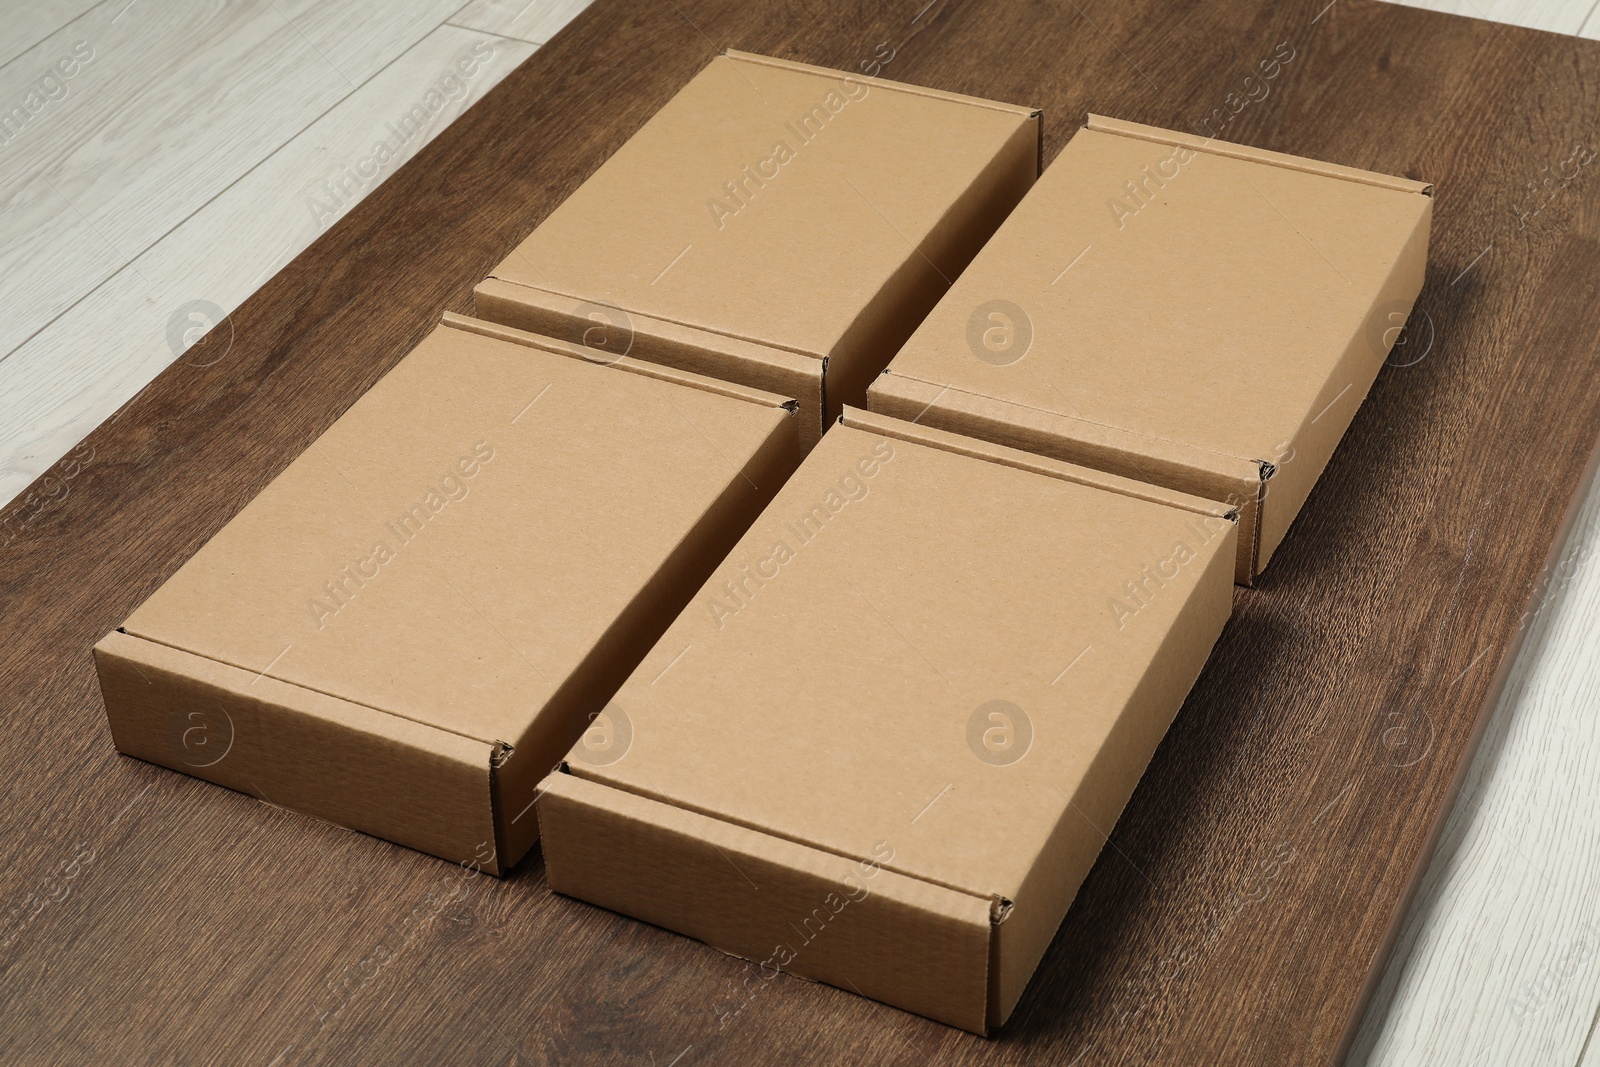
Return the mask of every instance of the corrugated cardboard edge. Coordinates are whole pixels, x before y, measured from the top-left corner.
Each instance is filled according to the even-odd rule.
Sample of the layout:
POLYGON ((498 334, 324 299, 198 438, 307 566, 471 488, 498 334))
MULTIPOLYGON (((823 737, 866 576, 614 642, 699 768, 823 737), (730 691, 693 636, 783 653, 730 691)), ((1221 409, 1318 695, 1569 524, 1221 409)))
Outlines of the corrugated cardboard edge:
POLYGON ((120 751, 260 797, 275 804, 493 873, 506 873, 538 841, 538 821, 528 811, 537 783, 573 744, 587 724, 585 701, 602 705, 770 500, 801 459, 797 403, 783 396, 633 359, 596 361, 590 349, 446 312, 440 327, 461 330, 765 407, 772 413, 768 436, 697 521, 518 738, 475 739, 118 630, 93 649, 114 742, 120 751), (191 723, 208 742, 220 709, 226 722, 252 722, 247 759, 237 749, 215 764, 199 760, 180 743, 191 723), (351 772, 346 774, 319 766, 323 753, 351 772), (457 766, 468 759, 476 765, 467 773, 457 766))
POLYGON ((1432 196, 1434 186, 1423 182, 1360 169, 1144 125, 1090 113, 1087 117, 1084 128, 1158 143, 1184 147, 1214 155, 1244 160, 1376 186, 1397 191, 1432 196))
MULTIPOLYGON (((1009 1018, 1108 839, 1100 831, 1115 825, 1203 668, 1231 613, 1235 550, 1229 539, 1239 536, 1237 528, 1228 528, 1208 562, 1109 737, 1096 754, 1089 769, 1018 891, 1008 921, 998 929, 996 962, 991 972, 989 1024, 998 1027, 1009 1018), (1091 856, 1086 864, 1076 857, 1091 856)), ((1207 532, 1215 534, 1215 521, 1207 532)))
MULTIPOLYGON (((798 427, 802 449, 808 451, 820 439, 824 415, 823 379, 826 368, 822 359, 618 308, 627 317, 632 340, 624 358, 684 371, 702 377, 722 380, 797 400, 802 421, 798 427)), ((583 348, 585 332, 594 328, 597 322, 575 315, 581 305, 594 303, 578 296, 490 277, 474 288, 475 311, 480 316, 517 329, 541 335, 574 348, 583 348)))
POLYGON ((117 750, 243 792, 276 805, 499 875, 491 799, 492 745, 128 634, 116 630, 96 644, 93 654, 117 750))
MULTIPOLYGON (((545 781, 539 807, 550 888, 693 937, 725 952, 759 963, 754 988, 784 973, 826 982, 982 1035, 986 1030, 993 901, 879 868, 864 876, 860 862, 558 771, 545 781)), ((737 1015, 746 986, 737 988, 718 1014, 737 1015)))
POLYGON ((1164 488, 1238 509, 1240 528, 1234 580, 1248 586, 1258 571, 1256 550, 1261 501, 1267 481, 1275 473, 1268 463, 1225 455, 1189 445, 928 382, 897 372, 892 366, 867 389, 867 405, 872 412, 1074 465, 1107 472, 1124 480, 1164 488))

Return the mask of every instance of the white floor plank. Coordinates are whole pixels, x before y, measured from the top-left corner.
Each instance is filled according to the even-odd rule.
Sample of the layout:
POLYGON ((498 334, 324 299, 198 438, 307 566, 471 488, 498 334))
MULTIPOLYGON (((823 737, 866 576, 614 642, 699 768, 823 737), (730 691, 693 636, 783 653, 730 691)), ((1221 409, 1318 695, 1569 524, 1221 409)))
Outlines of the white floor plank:
POLYGON ((1349 1062, 1377 1065, 1576 1065, 1600 1001, 1600 488, 1591 485, 1576 528, 1510 678, 1385 973, 1349 1062))
POLYGON ((531 44, 442 25, 415 47, 55 321, 0 364, 0 503, 13 497, 173 361, 183 349, 169 340, 169 328, 178 337, 213 313, 196 309, 199 320, 173 316, 200 299, 228 313, 534 50, 531 44), (362 182, 363 164, 379 141, 391 147, 393 159, 364 167, 371 176, 362 182), (443 106, 416 130, 413 108, 425 110, 434 91, 443 106))
POLYGON ((1506 24, 1567 34, 1578 34, 1595 8, 1597 0, 1393 0, 1408 6, 1477 18, 1506 24))
POLYGON ((0 154, 0 358, 57 316, 433 29, 453 10, 453 0, 414 0, 385 7, 380 18, 366 0, 329 4, 306 0, 259 0, 243 4, 163 3, 141 0, 131 6, 101 4, 0 70, 0 101, 27 95, 36 68, 76 57, 80 62, 64 96, 44 103, 0 154))
POLYGON ((545 43, 587 7, 592 0, 471 0, 449 20, 452 24, 540 44, 545 43))
MULTIPOLYGON (((26 3, 9 3, 4 6, 3 15, 4 34, 0 38, 0 68, 68 24, 97 4, 101 0, 32 0, 26 3)), ((0 106, 8 108, 16 104, 16 100, 0 99, 0 106)), ((35 77, 46 73, 47 68, 36 72, 35 77)))

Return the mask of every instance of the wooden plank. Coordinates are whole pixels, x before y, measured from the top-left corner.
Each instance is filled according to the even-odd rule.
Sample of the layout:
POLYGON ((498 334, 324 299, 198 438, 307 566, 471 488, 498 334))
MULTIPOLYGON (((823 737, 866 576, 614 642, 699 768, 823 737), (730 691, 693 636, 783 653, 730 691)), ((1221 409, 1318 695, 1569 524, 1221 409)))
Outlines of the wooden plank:
POLYGON ((1600 488, 1592 480, 1574 534, 1538 595, 1528 622, 1528 644, 1519 655, 1424 880, 1351 1056, 1353 1063, 1577 1064, 1600 1001, 1600 764, 1600 578, 1600 488))
POLYGON ((0 1058, 257 1061, 516 1061, 1073 1063, 1324 1063, 1344 1049, 1464 771, 1600 429, 1600 359, 1600 219, 1590 167, 1534 214, 1525 187, 1591 132, 1586 104, 1600 75, 1600 46, 1375 2, 1271 4, 1263 0, 883 7, 799 0, 791 11, 718 0, 647 6, 600 0, 233 314, 234 346, 214 366, 173 365, 0 518, 0 595, 13 625, 0 645, 0 676, 17 707, 0 722, 0 750, 13 773, 0 800, 0 897, 11 920, 0 940, 0 1058), (895 50, 888 77, 1045 107, 1048 159, 1088 110, 1174 127, 1209 116, 1282 41, 1295 51, 1261 98, 1230 116, 1226 138, 1437 182, 1435 239, 1412 365, 1387 368, 1260 587, 1237 592, 1236 614, 1007 1029, 987 1042, 828 988, 783 979, 764 983, 726 1027, 717 1014, 744 989, 742 964, 679 937, 546 893, 537 859, 506 881, 461 880, 451 867, 113 754, 86 651, 431 327, 442 309, 467 310, 473 284, 723 45, 855 70, 882 42, 895 50))
MULTIPOLYGON (((1431 863, 1349 1059, 1354 1063, 1571 1064, 1591 1037, 1600 997, 1600 981, 1590 963, 1600 938, 1592 911, 1580 902, 1595 888, 1591 853, 1600 821, 1591 793, 1592 770, 1573 763, 1590 732, 1600 679, 1599 634, 1587 569, 1580 569, 1600 545, 1594 522, 1596 489, 1591 481, 1587 511, 1564 554, 1552 592, 1571 583, 1576 588, 1543 608, 1550 624, 1539 626, 1516 661, 1505 693, 1487 730, 1487 740, 1453 806, 1440 850, 1431 863)), ((1597 37, 1594 0, 1551 0, 1537 4, 1475 3, 1464 0, 1398 0, 1416 6, 1557 32, 1597 37)))
POLYGON ((9 353, 444 20, 454 6, 450 0, 417 0, 389 8, 378 18, 365 3, 319 4, 311 0, 259 0, 248 4, 207 5, 101 4, 0 70, 0 101, 27 99, 42 68, 69 59, 79 63, 62 96, 43 100, 0 153, 0 307, 0 355, 9 353))
MULTIPOLYGON (((5 36, 0 39, 0 67, 29 52, 40 42, 68 25, 101 0, 36 0, 32 3, 9 5, 5 17, 5 36)), ((5 107, 14 102, 7 101, 5 107)), ((37 74, 45 73, 42 68, 37 74)))
POLYGON ((472 0, 448 20, 453 24, 485 32, 541 44, 545 43, 588 6, 591 0, 472 0))
MULTIPOLYGON (((22 490, 184 352, 183 343, 234 310, 262 281, 282 267, 430 141, 534 50, 529 44, 450 26, 441 26, 0 362, 0 503, 22 490)), ((222 358, 220 343, 187 356, 191 364, 222 358)))

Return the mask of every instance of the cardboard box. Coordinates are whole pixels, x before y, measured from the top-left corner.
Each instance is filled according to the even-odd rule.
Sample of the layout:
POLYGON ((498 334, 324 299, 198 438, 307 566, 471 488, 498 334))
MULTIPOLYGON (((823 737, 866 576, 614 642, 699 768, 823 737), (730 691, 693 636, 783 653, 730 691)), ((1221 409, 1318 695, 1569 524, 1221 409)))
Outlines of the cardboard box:
POLYGON ((480 317, 799 398, 807 448, 845 403, 859 403, 867 385, 1032 184, 1039 173, 1040 125, 1038 111, 731 50, 712 60, 529 236, 475 291, 480 317))
POLYGON ((776 490, 797 459, 795 404, 776 396, 628 359, 601 365, 585 349, 450 315, 94 650, 114 742, 119 750, 339 824, 500 874, 535 841, 534 789, 776 490))
POLYGON ((1220 504, 849 408, 606 707, 603 733, 581 739, 537 803, 551 888, 692 936, 752 962, 712 1011, 727 1023, 781 971, 822 981, 982 1034, 1008 1017, 1230 613, 1237 514, 1220 504))
POLYGON ((1353 417, 1405 322, 1423 281, 1431 214, 1431 186, 1418 182, 1092 116, 870 389, 869 408, 1241 506, 1243 511, 1237 579, 1247 584, 1268 563, 1353 417))

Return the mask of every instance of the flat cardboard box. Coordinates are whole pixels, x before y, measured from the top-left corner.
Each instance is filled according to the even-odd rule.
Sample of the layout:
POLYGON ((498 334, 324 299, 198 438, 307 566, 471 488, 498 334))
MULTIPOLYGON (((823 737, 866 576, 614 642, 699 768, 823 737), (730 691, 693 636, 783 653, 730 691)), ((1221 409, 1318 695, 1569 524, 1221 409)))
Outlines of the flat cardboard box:
POLYGON ((869 408, 1237 505, 1243 510, 1237 580, 1248 584, 1267 564, 1323 470, 1393 345, 1423 282, 1431 215, 1431 187, 1419 182, 1092 116, 868 391, 869 408))
POLYGON ((93 651, 117 749, 341 825, 500 874, 535 841, 534 789, 780 485, 797 458, 795 404, 780 397, 628 359, 602 365, 585 349, 450 315, 291 464, 93 651))
POLYGON ((476 290, 476 311, 482 318, 799 398, 807 448, 845 403, 860 404, 864 389, 1033 183, 1040 169, 1040 122, 1036 110, 730 50, 710 62, 512 252, 476 290))
POLYGON ((552 889, 680 932, 753 962, 711 1009, 725 1025, 780 971, 822 981, 979 1033, 1007 1019, 1230 614, 1236 512, 1206 500, 849 408, 607 706, 604 737, 629 736, 629 746, 596 759, 587 735, 543 785, 537 806, 552 889))

